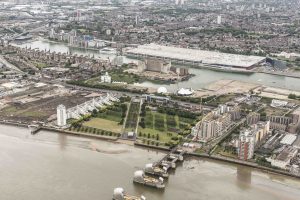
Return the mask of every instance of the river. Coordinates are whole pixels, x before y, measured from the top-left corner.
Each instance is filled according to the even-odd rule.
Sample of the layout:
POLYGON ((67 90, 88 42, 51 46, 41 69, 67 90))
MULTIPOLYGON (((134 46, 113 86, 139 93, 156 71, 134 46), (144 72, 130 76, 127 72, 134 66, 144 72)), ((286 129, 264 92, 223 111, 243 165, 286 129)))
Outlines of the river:
POLYGON ((130 194, 146 196, 148 200, 217 200, 221 199, 240 200, 262 199, 267 200, 295 200, 300 198, 300 181, 295 179, 277 175, 271 175, 246 167, 203 159, 189 159, 176 169, 175 173, 170 176, 164 191, 157 190, 133 184, 132 179, 134 171, 141 168, 147 163, 152 162, 162 157, 163 153, 131 146, 103 141, 83 138, 42 131, 35 135, 31 135, 27 129, 17 127, 0 125, 0 199, 7 200, 23 199, 28 200, 55 200, 59 199, 70 200, 108 200, 112 198, 113 188, 122 186, 130 194), (100 151, 93 150, 96 146, 100 151))
MULTIPOLYGON (((204 87, 213 82, 224 79, 236 80, 248 82, 263 85, 269 86, 289 89, 293 90, 300 91, 300 78, 295 78, 275 75, 259 73, 246 74, 242 73, 236 73, 216 71, 205 69, 194 68, 190 68, 189 71, 191 74, 195 74, 195 76, 188 80, 175 84, 163 85, 150 82, 145 82, 137 84, 142 86, 149 87, 157 88, 162 86, 167 87, 168 91, 173 92, 182 87, 187 88, 199 89, 204 87)), ((100 54, 99 51, 89 50, 76 48, 72 48, 63 43, 52 42, 47 40, 38 40, 30 42, 18 46, 25 47, 37 48, 41 50, 48 50, 57 52, 68 53, 93 56, 104 59, 108 59, 112 60, 115 56, 115 55, 100 54)), ((125 58, 123 61, 126 63, 133 62, 133 59, 125 58)))

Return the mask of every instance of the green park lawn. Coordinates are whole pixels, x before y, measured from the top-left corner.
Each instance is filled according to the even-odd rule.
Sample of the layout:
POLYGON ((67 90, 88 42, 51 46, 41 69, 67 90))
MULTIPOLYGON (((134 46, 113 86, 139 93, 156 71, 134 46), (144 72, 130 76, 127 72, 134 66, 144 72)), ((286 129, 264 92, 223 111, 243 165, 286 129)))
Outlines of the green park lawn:
POLYGON ((120 133, 122 129, 122 127, 118 122, 105 119, 99 118, 94 118, 84 123, 83 126, 92 127, 90 128, 95 128, 107 131, 115 132, 116 133, 120 133))

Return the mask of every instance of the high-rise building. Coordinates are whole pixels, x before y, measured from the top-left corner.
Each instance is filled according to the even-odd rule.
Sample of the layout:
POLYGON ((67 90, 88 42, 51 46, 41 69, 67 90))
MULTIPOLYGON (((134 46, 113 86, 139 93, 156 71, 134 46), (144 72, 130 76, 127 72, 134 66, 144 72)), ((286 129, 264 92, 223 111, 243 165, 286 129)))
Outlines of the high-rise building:
POLYGON ((67 116, 66 107, 63 105, 59 105, 57 108, 57 125, 61 127, 66 126, 67 122, 67 116))
POLYGON ((217 24, 221 24, 222 23, 222 19, 221 15, 218 15, 217 18, 217 24))
POLYGON ((111 83, 111 75, 110 77, 107 71, 104 76, 103 74, 100 78, 102 83, 111 83))
POLYGON ((247 124, 248 125, 252 125, 258 123, 260 120, 260 114, 255 112, 252 112, 248 114, 246 118, 247 124))
POLYGON ((238 158, 242 160, 248 160, 253 158, 255 145, 255 135, 253 131, 248 129, 245 129, 241 131, 239 136, 238 153, 238 158))
POLYGON ((238 146, 238 158, 244 160, 248 160, 253 158, 255 148, 259 147, 264 139, 270 132, 270 123, 271 122, 268 121, 264 122, 260 122, 251 126, 250 128, 246 129, 242 129, 240 132, 238 146))
POLYGON ((229 113, 219 114, 221 112, 216 111, 212 111, 214 112, 211 112, 202 119, 196 126, 192 128, 192 135, 197 136, 199 140, 207 141, 213 138, 221 136, 225 131, 227 127, 231 124, 231 116, 229 113))

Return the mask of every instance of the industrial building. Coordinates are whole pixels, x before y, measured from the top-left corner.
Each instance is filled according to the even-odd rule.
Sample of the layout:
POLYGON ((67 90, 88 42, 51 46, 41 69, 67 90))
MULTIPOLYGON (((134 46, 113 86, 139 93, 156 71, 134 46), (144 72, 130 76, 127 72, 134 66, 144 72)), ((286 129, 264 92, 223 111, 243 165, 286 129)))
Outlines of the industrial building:
POLYGON ((200 66, 204 66, 206 65, 214 67, 219 67, 236 68, 246 70, 252 69, 252 68, 265 61, 266 57, 252 56, 240 55, 224 53, 212 51, 207 51, 195 49, 182 48, 170 46, 165 46, 152 43, 150 44, 140 45, 136 48, 129 48, 125 50, 125 55, 129 56, 141 58, 153 58, 169 60, 173 63, 185 64, 189 65, 200 66))
POLYGON ((172 62, 159 59, 148 58, 143 61, 139 61, 138 66, 138 68, 140 72, 149 71, 164 73, 170 73, 171 63, 172 62))

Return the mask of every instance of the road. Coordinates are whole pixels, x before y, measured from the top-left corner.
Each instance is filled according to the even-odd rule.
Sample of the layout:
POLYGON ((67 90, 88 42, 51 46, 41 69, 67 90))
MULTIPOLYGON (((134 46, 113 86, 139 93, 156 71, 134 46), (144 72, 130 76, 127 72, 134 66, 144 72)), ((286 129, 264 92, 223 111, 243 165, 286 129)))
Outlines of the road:
POLYGON ((0 62, 4 64, 5 66, 11 70, 16 71, 22 73, 23 73, 20 69, 10 63, 1 55, 0 56, 0 62))
MULTIPOLYGON (((79 90, 91 91, 95 92, 112 93, 119 97, 123 95, 125 95, 131 97, 142 97, 142 94, 134 93, 119 91, 104 89, 100 89, 87 87, 74 85, 68 84, 64 82, 60 82, 50 81, 51 82, 47 81, 50 83, 60 84, 63 85, 68 88, 73 88, 79 90)), ((176 100, 171 100, 174 102, 179 104, 187 104, 193 106, 199 106, 199 104, 187 102, 180 101, 176 100)), ((204 105, 202 105, 203 109, 210 110, 214 109, 215 107, 204 105)))

